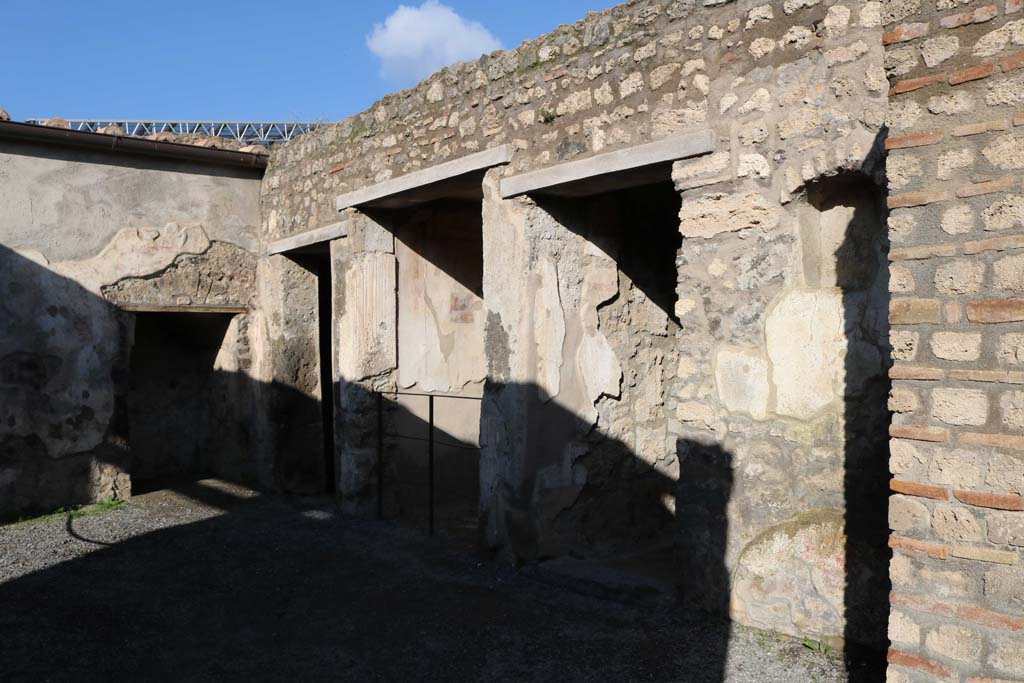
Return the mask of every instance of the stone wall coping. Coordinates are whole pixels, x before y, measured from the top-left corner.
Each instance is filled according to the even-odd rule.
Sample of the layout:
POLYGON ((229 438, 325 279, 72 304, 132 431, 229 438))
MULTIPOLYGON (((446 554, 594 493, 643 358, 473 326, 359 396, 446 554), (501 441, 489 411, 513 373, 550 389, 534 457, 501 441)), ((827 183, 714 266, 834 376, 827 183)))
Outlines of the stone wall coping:
POLYGON ((679 134, 657 141, 643 144, 508 177, 501 179, 500 188, 502 199, 584 180, 709 153, 715 150, 715 134, 710 128, 697 131, 679 134))
POLYGON ((347 223, 341 221, 274 241, 267 245, 267 255, 274 255, 347 236, 347 223))
POLYGON ((513 148, 511 144, 504 144, 417 171, 338 196, 336 200, 336 209, 340 211, 404 192, 436 183, 469 173, 508 163, 512 160, 513 148))

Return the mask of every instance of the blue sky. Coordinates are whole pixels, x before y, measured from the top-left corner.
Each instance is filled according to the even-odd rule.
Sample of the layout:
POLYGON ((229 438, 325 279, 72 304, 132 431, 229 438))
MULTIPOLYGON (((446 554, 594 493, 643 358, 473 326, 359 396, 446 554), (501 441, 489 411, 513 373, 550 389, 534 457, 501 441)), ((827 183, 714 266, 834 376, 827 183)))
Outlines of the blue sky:
POLYGON ((618 0, 404 0, 405 10, 395 13, 403 2, 331 0, 165 2, 0 0, 0 101, 15 121, 31 117, 286 120, 336 120, 362 110, 386 93, 416 83, 420 71, 453 55, 465 57, 498 44, 507 48, 582 18, 587 12, 614 6, 618 0))

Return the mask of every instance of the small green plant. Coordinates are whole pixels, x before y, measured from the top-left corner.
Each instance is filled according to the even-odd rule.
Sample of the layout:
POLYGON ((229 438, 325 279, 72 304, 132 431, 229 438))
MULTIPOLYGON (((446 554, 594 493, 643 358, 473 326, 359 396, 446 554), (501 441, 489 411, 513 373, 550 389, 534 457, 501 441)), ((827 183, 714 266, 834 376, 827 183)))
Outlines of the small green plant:
POLYGON ((805 638, 802 642, 805 647, 813 651, 828 655, 831 653, 832 649, 829 644, 823 641, 816 641, 811 639, 805 638))
POLYGON ((112 498, 97 501, 93 506, 99 511, 110 511, 118 509, 124 506, 127 502, 122 499, 112 498))
POLYGON ((546 109, 541 109, 539 113, 539 119, 541 123, 545 124, 549 124, 553 122, 557 117, 556 113, 550 110, 546 109))

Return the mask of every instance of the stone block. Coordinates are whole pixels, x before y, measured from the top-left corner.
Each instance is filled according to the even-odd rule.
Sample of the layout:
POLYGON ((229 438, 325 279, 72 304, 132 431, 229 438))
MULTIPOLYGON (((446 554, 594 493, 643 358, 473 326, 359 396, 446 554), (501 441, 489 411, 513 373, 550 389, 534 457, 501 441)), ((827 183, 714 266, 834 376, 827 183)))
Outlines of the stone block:
POLYGON ((990 644, 989 663, 1000 672, 1014 676, 1024 676, 1024 647, 1022 647, 1022 637, 1018 634, 1000 634, 991 639, 990 644))
POLYGON ((888 404, 889 410, 895 413, 913 413, 919 408, 919 400, 917 394, 913 391, 909 389, 898 387, 891 388, 888 404))
POLYGON ((1015 255, 1002 258, 993 264, 994 275, 993 280, 995 287, 1006 290, 1019 292, 1024 290, 1024 255, 1015 255))
POLYGON ((892 530, 905 533, 912 532, 919 532, 927 530, 930 524, 930 514, 928 508, 920 501, 905 495, 892 495, 889 500, 889 509, 888 516, 889 526, 892 530))
POLYGON ((930 343, 933 354, 937 357, 945 360, 958 361, 975 361, 980 357, 981 343, 981 333, 941 332, 937 332, 932 335, 930 343))
POLYGON ((932 510, 932 526, 937 536, 943 540, 957 542, 977 542, 982 540, 983 536, 982 526, 975 515, 968 508, 943 505, 932 510))
POLYGON ((1000 545, 1008 545, 1024 547, 1024 515, 1019 512, 992 512, 987 515, 986 520, 988 528, 988 541, 1000 545))
POLYGON ((1024 363, 1024 334, 1020 333, 1008 333, 1000 336, 997 354, 998 358, 1001 362, 1015 365, 1024 363))
POLYGON ((1024 454, 1016 454, 997 452, 991 456, 985 482, 994 488, 1005 491, 1009 491, 1020 494, 1024 494, 1024 454))
POLYGON ((959 426, 968 425, 976 426, 985 424, 988 419, 988 409, 989 405, 988 396, 984 391, 972 389, 949 388, 943 387, 932 390, 932 407, 931 414, 933 418, 946 424, 959 426))
POLYGON ((925 637, 925 645, 928 650, 939 655, 959 662, 970 663, 976 662, 982 651, 983 641, 982 635, 978 631, 957 624, 942 624, 927 633, 925 637))
POLYGON ((1008 606, 1020 611, 1024 609, 1024 573, 1013 567, 997 567, 986 572, 984 576, 984 595, 997 605, 1005 602, 1008 606))
POLYGON ((920 644, 921 634, 920 626, 907 613, 897 610, 892 610, 889 615, 888 632, 888 638, 892 641, 898 643, 917 646, 920 644))
POLYGON ((892 347, 892 356, 894 360, 901 361, 913 361, 916 357, 920 336, 918 332, 906 330, 894 330, 890 332, 890 343, 892 347))
POLYGON ((994 138, 987 146, 982 149, 982 153, 994 167, 1006 170, 1013 170, 1024 169, 1024 133, 1018 132, 1012 132, 994 138))
POLYGON ((959 545, 950 546, 950 555, 958 558, 1007 565, 1016 565, 1019 559, 1019 553, 994 549, 985 547, 959 545))
POLYGON ((893 265, 890 268, 889 291, 892 293, 912 293, 915 288, 915 281, 913 273, 910 269, 903 266, 893 265))
POLYGON ((960 40, 954 35, 943 35, 923 41, 921 45, 921 52, 926 65, 930 68, 935 67, 955 55, 960 50, 960 40))
POLYGON ((934 278, 934 283, 937 290, 945 294, 954 295, 959 295, 977 293, 982 287, 984 281, 985 267, 984 262, 966 259, 960 259, 946 262, 938 266, 934 278))
POLYGON ((890 471, 897 476, 916 469, 927 462, 926 457, 922 454, 917 445, 901 439, 892 439, 890 442, 890 471))
POLYGON ((975 452, 964 449, 956 449, 951 451, 945 450, 936 450, 932 458, 928 472, 929 479, 936 484, 961 487, 967 487, 976 486, 981 480, 981 469, 978 456, 975 452))
POLYGON ((731 232, 749 229, 758 229, 769 230, 777 226, 779 221, 779 208, 760 194, 750 192, 734 194, 717 193, 704 195, 691 201, 684 201, 679 216, 681 234, 685 237, 709 238, 724 232, 731 232))
POLYGON ((941 229, 948 234, 953 235, 967 234, 973 230, 975 225, 974 214, 970 206, 966 204, 961 204, 943 211, 941 218, 940 225, 941 229))
POLYGON ((1024 226, 1024 196, 1018 195, 1008 195, 993 202, 982 213, 982 219, 986 231, 1001 231, 1024 226))

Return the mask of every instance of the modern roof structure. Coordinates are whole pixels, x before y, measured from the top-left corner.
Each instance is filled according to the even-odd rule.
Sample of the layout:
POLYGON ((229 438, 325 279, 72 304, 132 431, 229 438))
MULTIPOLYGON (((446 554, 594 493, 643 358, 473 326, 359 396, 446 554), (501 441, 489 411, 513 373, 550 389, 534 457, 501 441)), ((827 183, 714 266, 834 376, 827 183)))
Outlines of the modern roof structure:
MULTIPOLYGON (((118 126, 126 136, 141 137, 167 132, 177 135, 199 135, 207 137, 221 137, 235 140, 247 144, 256 144, 267 146, 286 141, 316 128, 319 123, 313 122, 275 122, 227 121, 149 120, 113 119, 67 119, 71 130, 86 132, 97 132, 108 126, 118 126)), ((46 118, 28 118, 25 123, 42 125, 46 118)))

